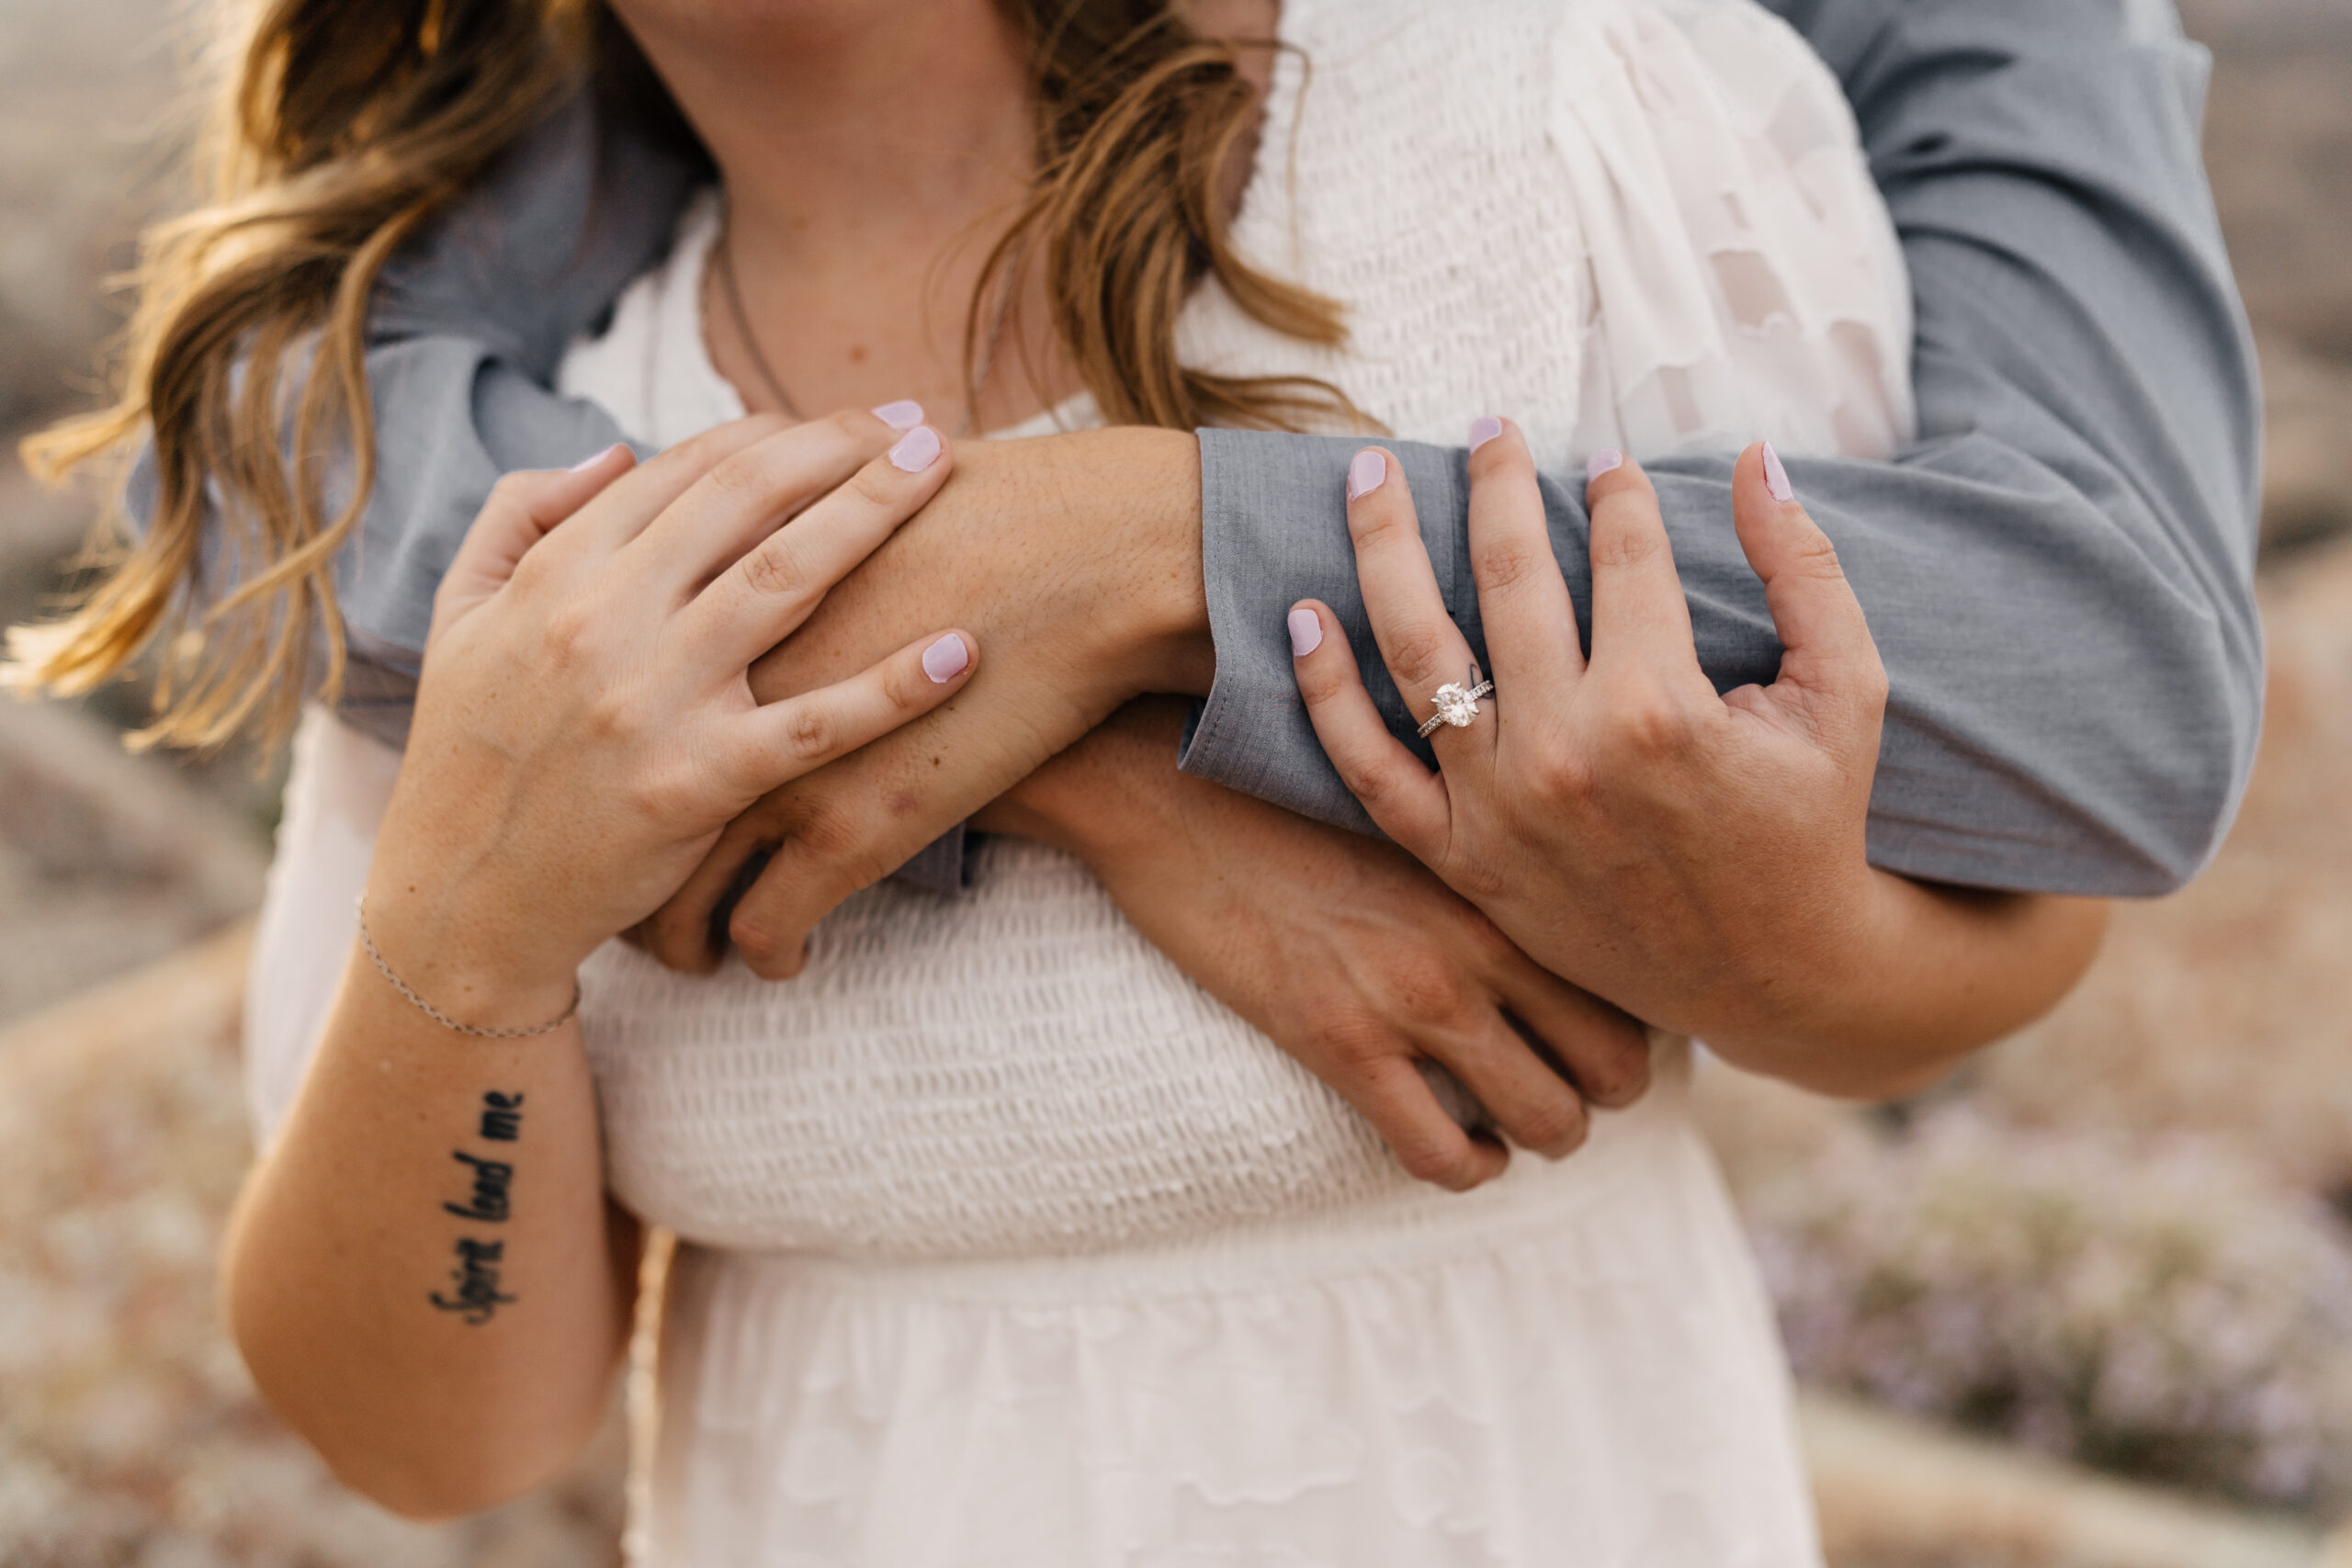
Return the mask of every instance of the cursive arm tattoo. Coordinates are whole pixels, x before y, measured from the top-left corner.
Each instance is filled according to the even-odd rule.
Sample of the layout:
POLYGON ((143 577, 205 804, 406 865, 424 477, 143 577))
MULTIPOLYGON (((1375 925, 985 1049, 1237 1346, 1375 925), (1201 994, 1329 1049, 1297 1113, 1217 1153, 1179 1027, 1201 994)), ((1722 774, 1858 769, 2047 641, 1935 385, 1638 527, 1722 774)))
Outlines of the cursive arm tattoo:
MULTIPOLYGON (((429 1302, 438 1311, 460 1314, 466 1324, 478 1326, 492 1321, 498 1308, 517 1299, 501 1290, 505 1241, 461 1235, 454 1243, 456 1262, 448 1276, 455 1294, 429 1292, 429 1302)), ((515 1167, 512 1159, 493 1159, 454 1149, 450 1157, 469 1169, 471 1193, 466 1203, 443 1202, 444 1211, 457 1217, 483 1224, 503 1224, 511 1218, 515 1167)), ((484 1093, 478 1128, 479 1137, 489 1142, 519 1144, 524 1094, 484 1093)))

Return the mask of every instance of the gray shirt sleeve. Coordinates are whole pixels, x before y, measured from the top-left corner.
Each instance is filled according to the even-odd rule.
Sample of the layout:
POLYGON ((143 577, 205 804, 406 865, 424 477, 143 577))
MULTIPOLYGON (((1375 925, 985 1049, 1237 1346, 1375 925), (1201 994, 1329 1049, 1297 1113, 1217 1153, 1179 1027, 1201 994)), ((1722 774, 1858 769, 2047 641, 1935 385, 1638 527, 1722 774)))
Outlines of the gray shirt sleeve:
MULTIPOLYGON (((1790 460, 1798 492, 1836 543, 1881 648, 1892 690, 1868 835, 1873 863, 1920 878, 2013 889, 2112 896, 2163 893, 2194 874, 2226 830, 2250 765, 2259 720, 2262 654, 2253 592, 2259 405, 2252 355, 2199 157, 2204 51, 2184 39, 2165 0, 1985 0, 1933 6, 1888 0, 1777 0, 1841 77, 1902 238, 1916 296, 1919 440, 1891 462, 1790 460)), ((1204 556, 1218 672, 1182 756, 1186 770, 1328 821, 1370 829, 1317 746, 1293 682, 1283 615, 1295 599, 1319 595, 1340 614, 1389 725, 1408 739, 1413 725, 1370 643, 1344 525, 1343 468, 1357 442, 1203 432, 1204 556)), ((1690 604, 1702 664, 1720 689, 1772 679, 1781 649, 1730 525, 1730 454, 1651 464, 1690 604)), ((1467 550, 1464 453, 1386 442, 1404 462, 1448 607, 1484 656, 1467 550)), ((1580 475, 1544 482, 1553 540, 1582 617, 1589 615, 1589 575, 1580 475)))

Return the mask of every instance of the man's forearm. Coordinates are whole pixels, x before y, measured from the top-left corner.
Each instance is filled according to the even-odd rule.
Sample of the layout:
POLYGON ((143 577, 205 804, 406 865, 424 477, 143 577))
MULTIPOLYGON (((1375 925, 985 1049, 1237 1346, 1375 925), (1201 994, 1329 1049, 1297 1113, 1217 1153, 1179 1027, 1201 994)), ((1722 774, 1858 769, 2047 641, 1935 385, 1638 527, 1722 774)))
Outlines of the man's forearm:
MULTIPOLYGON (((2197 158, 2197 51, 2163 33, 2161 6, 2055 6, 2042 1, 1771 0, 1841 76, 1902 233, 1917 294, 1922 443, 1894 466, 1793 461, 1796 482, 1839 546, 1883 648, 1894 687, 1871 841, 1883 865, 1952 881, 2086 893, 2155 892, 2193 871, 2224 828, 2252 752, 2261 671, 2249 572, 2256 413, 2250 360, 2197 158)), ((594 115, 584 96, 525 144, 388 272, 369 323, 380 463, 362 529, 339 564, 342 611, 377 674, 372 730, 396 740, 433 592, 455 544, 501 471, 570 463, 612 438, 610 417, 547 389, 562 348, 661 246, 695 179, 594 115)), ((1092 494, 1112 521, 1195 551, 1216 649, 1162 623, 1126 648, 1155 689, 1197 690, 1212 667, 1216 682, 1185 757, 1188 769, 1311 814, 1362 825, 1297 709, 1282 622, 1288 604, 1311 593, 1352 607, 1338 456, 1312 437, 1209 436, 1198 513, 1164 483, 1148 517, 1105 476, 1092 494)), ((1723 683, 1767 672, 1776 652, 1751 581, 1731 550, 1720 486, 1727 458, 1655 464, 1707 669, 1723 683)), ((1438 560, 1458 563, 1464 521, 1452 454, 1401 448, 1438 560)), ((1555 498, 1554 539, 1571 578, 1583 574, 1583 523, 1570 486, 1555 498)), ((1475 631, 1475 605, 1456 588, 1453 606, 1475 631)), ((977 524, 1017 531, 1018 513, 977 524)))
MULTIPOLYGON (((2250 589, 2256 408, 2248 350, 2197 159, 2192 49, 2173 38, 2131 35, 2120 9, 2014 3, 1904 6, 1883 0, 1792 0, 1784 6, 1842 74, 1901 231, 1917 299, 1920 441, 1891 465, 1818 458, 1788 464, 1801 494, 1838 547, 1879 640, 1893 688, 1870 829, 1874 862, 1929 880, 2103 896, 2162 892, 2193 874, 2225 829, 2250 761, 2260 705, 2260 646, 2250 589)), ((1184 757, 1187 769, 1329 821, 1367 825, 1316 745, 1291 676, 1283 612, 1300 597, 1324 597, 1347 625, 1384 715, 1401 736, 1412 727, 1370 647, 1344 525, 1343 470, 1356 442, 1204 432, 1204 553, 1218 677, 1184 757)), ((1729 455, 1652 462, 1705 666, 1720 687, 1770 679, 1779 650, 1758 586, 1730 535, 1729 455)), ((1396 443, 1453 613, 1480 643, 1466 562, 1466 498, 1460 451, 1396 443)), ((1589 607, 1580 479, 1546 487, 1554 543, 1583 612, 1589 607)))

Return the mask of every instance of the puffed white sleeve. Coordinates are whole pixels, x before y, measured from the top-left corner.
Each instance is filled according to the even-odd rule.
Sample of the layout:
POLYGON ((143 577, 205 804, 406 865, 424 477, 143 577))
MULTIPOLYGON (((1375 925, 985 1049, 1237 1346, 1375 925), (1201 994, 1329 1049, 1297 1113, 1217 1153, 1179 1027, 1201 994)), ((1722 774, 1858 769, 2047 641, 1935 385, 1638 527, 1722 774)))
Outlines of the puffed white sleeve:
POLYGON ((356 935, 356 909, 399 765, 401 753, 314 705, 306 710, 293 740, 291 766, 250 964, 243 1027, 245 1090, 257 1148, 268 1147, 295 1099, 320 1040, 356 935))

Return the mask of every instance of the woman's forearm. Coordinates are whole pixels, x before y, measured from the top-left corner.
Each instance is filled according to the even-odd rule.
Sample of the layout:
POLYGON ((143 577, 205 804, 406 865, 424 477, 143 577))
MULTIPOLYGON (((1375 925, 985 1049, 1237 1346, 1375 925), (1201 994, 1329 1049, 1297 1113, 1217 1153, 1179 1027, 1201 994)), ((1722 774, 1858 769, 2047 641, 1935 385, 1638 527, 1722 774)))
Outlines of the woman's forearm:
POLYGON ((1879 872, 1874 877, 1878 908, 1868 938, 1857 948, 1848 979, 1785 1013, 1788 1022, 1764 1034, 1710 1036, 1709 1045, 1736 1065, 1827 1095, 1873 1100, 1896 1098, 1924 1087, 1964 1055, 2019 1029, 2046 1012, 2066 995, 2096 955, 2106 928, 2109 906, 2102 900, 2003 893, 1934 886, 1879 872))
POLYGON ((441 1517, 495 1505, 547 1479, 573 1455, 601 1416, 628 1327, 637 1260, 634 1223, 606 1217, 593 1089, 575 1022, 531 1039, 489 1040, 448 1032, 397 994, 362 954, 353 954, 318 1055, 279 1139, 252 1176, 232 1220, 223 1282, 231 1329, 263 1393, 349 1485, 403 1515, 441 1517))
POLYGON ((510 474, 476 520, 436 598, 413 729, 373 849, 360 935, 303 1091, 239 1206, 223 1271, 231 1327, 263 1392, 351 1483, 399 1510, 438 1516, 492 1505, 548 1477, 597 1420, 626 1333, 636 1263, 631 1225, 607 1221, 594 1086, 570 1005, 581 964, 603 942, 642 921, 705 856, 723 827, 765 793, 944 703, 964 687, 978 652, 967 636, 934 632, 833 685, 763 707, 752 700, 749 660, 795 631, 831 585, 933 494, 953 467, 935 432, 899 432, 872 413, 794 424, 757 417, 704 432, 640 467, 620 447, 566 472, 510 474))

